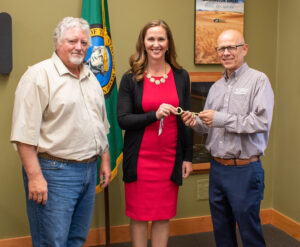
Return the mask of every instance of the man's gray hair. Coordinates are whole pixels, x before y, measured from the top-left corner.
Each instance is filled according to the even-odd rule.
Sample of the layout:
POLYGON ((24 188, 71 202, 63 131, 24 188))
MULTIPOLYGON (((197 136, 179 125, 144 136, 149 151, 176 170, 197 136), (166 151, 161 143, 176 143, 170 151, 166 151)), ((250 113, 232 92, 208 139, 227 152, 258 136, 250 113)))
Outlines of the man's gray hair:
POLYGON ((88 22, 84 19, 83 18, 65 17, 57 26, 54 31, 54 35, 53 38, 54 42, 54 46, 56 46, 56 41, 59 45, 62 43, 62 39, 66 30, 67 30, 70 28, 77 27, 86 32, 88 36, 88 42, 89 46, 91 44, 90 29, 88 22))

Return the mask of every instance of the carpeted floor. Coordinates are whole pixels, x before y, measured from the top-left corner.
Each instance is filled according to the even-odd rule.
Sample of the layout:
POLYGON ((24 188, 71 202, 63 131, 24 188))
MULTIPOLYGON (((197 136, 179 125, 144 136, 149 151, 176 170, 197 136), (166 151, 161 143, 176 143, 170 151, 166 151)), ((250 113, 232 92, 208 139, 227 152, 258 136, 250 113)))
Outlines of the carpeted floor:
MULTIPOLYGON (((215 247, 214 237, 212 232, 205 233, 186 235, 180 236, 170 237, 168 244, 168 247, 215 247)), ((271 225, 263 225, 263 231, 267 247, 300 247, 300 242, 299 242, 277 228, 271 225)), ((111 244, 110 247, 131 247, 131 243, 120 243, 118 244, 111 244)), ((242 246, 241 240, 238 238, 239 247, 243 247, 242 246)), ((151 246, 150 240, 148 246, 151 246)), ((97 247, 104 247, 103 245, 97 247)))

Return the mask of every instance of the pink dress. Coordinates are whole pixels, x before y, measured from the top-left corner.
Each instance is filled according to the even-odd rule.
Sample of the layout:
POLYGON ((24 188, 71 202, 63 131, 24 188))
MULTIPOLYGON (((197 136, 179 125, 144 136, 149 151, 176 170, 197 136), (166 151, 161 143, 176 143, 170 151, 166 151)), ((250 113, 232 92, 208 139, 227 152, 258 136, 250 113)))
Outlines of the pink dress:
MULTIPOLYGON (((160 121, 156 121, 146 127, 140 148, 137 165, 137 181, 125 184, 126 215, 134 220, 145 221, 166 220, 176 216, 178 190, 178 186, 170 180, 175 161, 176 148, 177 142, 177 121, 176 116, 171 114, 170 116, 166 117, 163 122, 162 133, 158 135, 160 121)), ((162 103, 167 103, 177 107, 179 103, 176 87, 172 70, 171 69, 165 82, 158 85, 150 82, 148 78, 144 77, 144 85, 142 103, 144 112, 156 111, 162 103)))

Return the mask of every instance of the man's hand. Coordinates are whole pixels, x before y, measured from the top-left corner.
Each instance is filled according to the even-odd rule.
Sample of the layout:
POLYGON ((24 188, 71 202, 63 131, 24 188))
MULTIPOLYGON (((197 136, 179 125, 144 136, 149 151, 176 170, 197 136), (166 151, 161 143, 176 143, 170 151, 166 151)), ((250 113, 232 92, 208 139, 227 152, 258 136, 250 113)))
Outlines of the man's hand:
POLYGON ((203 124, 207 125, 208 127, 212 127, 214 112, 216 111, 212 110, 207 110, 200 112, 198 115, 200 119, 201 119, 203 124))
POLYGON ((183 178, 187 178, 189 176, 193 169, 192 166, 192 162, 187 161, 183 161, 182 170, 182 176, 183 178))
POLYGON ((44 177, 40 168, 39 162, 37 157, 36 148, 35 146, 30 145, 23 143, 17 142, 17 148, 28 179, 28 198, 29 200, 33 200, 37 203, 42 203, 44 206, 46 203, 48 198, 48 194, 47 183, 44 177))
POLYGON ((109 151, 108 151, 101 155, 101 159, 100 174, 100 186, 102 189, 106 187, 110 182, 111 178, 110 160, 110 156, 109 151))
POLYGON ((196 124, 196 120, 194 116, 194 114, 193 114, 189 111, 185 111, 181 116, 182 120, 186 126, 190 127, 194 127, 196 124))
POLYGON ((41 202, 44 206, 46 204, 48 197, 47 183, 42 174, 39 175, 35 177, 28 178, 28 198, 29 200, 33 200, 37 203, 40 204, 41 202))

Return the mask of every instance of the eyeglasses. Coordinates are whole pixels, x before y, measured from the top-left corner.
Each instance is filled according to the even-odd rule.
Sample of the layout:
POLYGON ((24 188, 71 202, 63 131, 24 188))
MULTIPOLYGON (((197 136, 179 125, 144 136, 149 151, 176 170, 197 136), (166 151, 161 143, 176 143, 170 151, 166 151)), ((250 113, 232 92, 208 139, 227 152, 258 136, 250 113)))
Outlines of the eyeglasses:
POLYGON ((222 54, 225 52, 226 48, 228 52, 232 53, 238 50, 236 49, 241 46, 244 46, 244 44, 239 44, 237 45, 227 46, 223 47, 219 47, 215 48, 218 54, 222 54))

